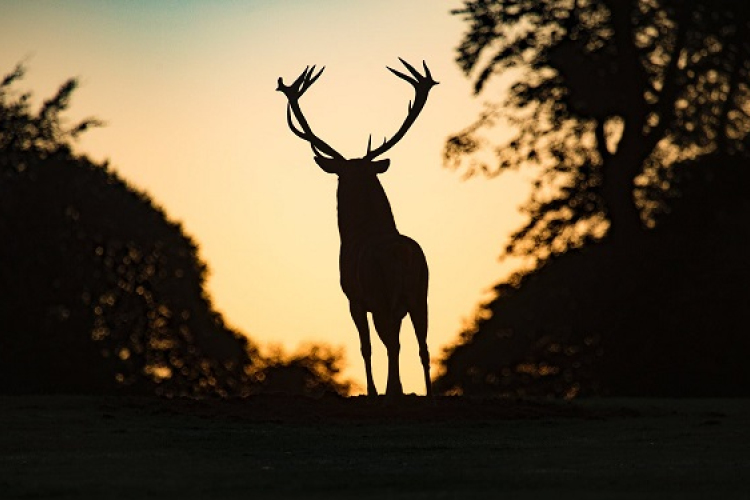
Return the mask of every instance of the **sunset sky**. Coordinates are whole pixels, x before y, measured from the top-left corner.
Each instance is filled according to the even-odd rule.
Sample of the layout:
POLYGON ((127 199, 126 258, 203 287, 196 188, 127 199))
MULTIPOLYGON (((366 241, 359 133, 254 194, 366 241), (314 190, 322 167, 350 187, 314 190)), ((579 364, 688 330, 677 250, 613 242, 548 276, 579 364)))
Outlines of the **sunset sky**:
MULTIPOLYGON (((387 71, 385 65, 399 68, 399 56, 419 66, 425 59, 439 85, 434 88, 422 114, 404 139, 388 153, 391 169, 381 177, 400 230, 418 241, 424 249, 431 269, 429 343, 433 359, 454 340, 493 284, 508 274, 512 264, 496 260, 510 232, 523 221, 517 209, 528 193, 527 181, 519 177, 462 181, 460 174, 442 167, 441 153, 446 138, 476 119, 484 98, 472 96, 471 83, 454 64, 455 48, 465 28, 460 19, 448 13, 461 2, 382 0, 371 2, 345 0, 161 1, 4 1, 0 10, 0 71, 7 75, 19 61, 30 69, 20 88, 32 90, 37 102, 53 94, 68 77, 78 77, 81 83, 67 115, 72 121, 93 115, 107 122, 106 127, 86 132, 78 149, 97 160, 109 159, 116 170, 133 185, 148 192, 200 244, 200 255, 210 266, 209 293, 228 323, 262 345, 282 345, 291 352, 303 343, 320 342, 346 348, 347 375, 364 387, 358 337, 338 282, 338 235, 336 223, 335 178, 316 167, 309 146, 291 133, 286 124, 284 95, 274 91, 279 75, 290 83, 308 64, 326 65, 326 71, 300 102, 316 132, 346 156, 364 155, 369 133, 374 139, 392 135, 404 119, 413 88, 387 71)), ((412 325, 403 323, 401 365, 405 392, 424 393, 412 325)), ((373 341, 376 384, 381 392, 385 390, 385 349, 375 336, 373 341)))

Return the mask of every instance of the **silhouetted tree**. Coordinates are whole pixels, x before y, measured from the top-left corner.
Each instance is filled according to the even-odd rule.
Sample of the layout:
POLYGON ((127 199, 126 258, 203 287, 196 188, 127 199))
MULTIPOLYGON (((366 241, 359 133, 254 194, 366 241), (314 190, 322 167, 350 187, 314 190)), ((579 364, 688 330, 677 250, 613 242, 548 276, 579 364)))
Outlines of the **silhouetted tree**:
POLYGON ((480 308, 476 321, 446 353, 436 388, 449 392, 573 397, 580 394, 659 395, 749 395, 750 381, 743 362, 750 354, 750 340, 743 311, 748 299, 749 268, 743 263, 750 213, 748 160, 750 45, 746 40, 750 15, 745 3, 725 0, 685 2, 668 0, 473 1, 456 11, 471 23, 460 48, 458 62, 467 73, 476 71, 476 91, 480 93, 494 73, 512 68, 517 78, 502 106, 492 106, 476 123, 447 142, 446 162, 471 174, 483 172, 493 176, 507 169, 531 166, 541 175, 525 208, 530 221, 513 235, 505 253, 538 257, 536 270, 516 275, 496 288, 496 298, 480 308), (489 141, 482 135, 505 119, 516 130, 514 139, 493 151, 497 157, 490 164, 480 158, 489 141), (584 245, 607 234, 606 245, 584 245))
POLYGON ((499 393, 516 396, 571 397, 582 395, 750 396, 750 376, 745 365, 750 353, 750 338, 745 310, 749 299, 750 266, 745 265, 747 243, 750 239, 750 191, 750 172, 746 158, 716 154, 679 165, 673 188, 682 194, 669 200, 669 212, 660 214, 657 227, 648 233, 637 248, 619 248, 608 245, 592 245, 554 257, 533 272, 518 275, 494 288, 497 296, 479 309, 476 321, 443 356, 441 374, 435 382, 436 391, 469 394, 499 393))
POLYGON ((446 163, 457 168, 463 166, 469 176, 480 171, 492 176, 510 168, 535 167, 540 174, 525 210, 529 216, 528 223, 514 234, 505 252, 516 255, 531 255, 542 259, 609 233, 611 239, 634 245, 642 234, 643 223, 651 227, 674 175, 674 167, 687 159, 716 153, 745 153, 750 120, 745 103, 749 97, 750 47, 747 38, 750 9, 745 2, 729 0, 591 0, 475 0, 452 12, 466 20, 469 27, 458 49, 458 64, 474 79, 476 92, 480 94, 494 75, 505 72, 514 76, 515 83, 501 105, 490 106, 477 122, 449 140, 445 152, 446 163), (482 161, 481 154, 491 144, 482 133, 501 124, 509 124, 516 133, 508 143, 492 146, 493 161, 482 161))
POLYGON ((30 94, 16 94, 11 85, 24 75, 21 65, 0 83, 0 242, 0 388, 3 392, 56 391, 108 392, 120 387, 133 391, 176 395, 237 394, 247 385, 246 369, 258 355, 244 337, 225 327, 220 316, 214 312, 203 288, 207 266, 197 257, 197 245, 151 201, 147 195, 129 186, 113 171, 71 151, 71 139, 99 121, 90 119, 65 129, 60 115, 66 108, 77 81, 70 80, 35 113, 30 106, 30 94))
POLYGON ((314 396, 328 391, 348 395, 352 384, 341 379, 342 354, 325 346, 311 345, 290 356, 278 351, 264 357, 245 336, 227 327, 205 293, 206 264, 199 259, 197 244, 144 193, 128 185, 114 170, 72 152, 72 140, 90 127, 102 124, 93 117, 65 128, 62 116, 78 83, 70 79, 36 111, 31 108, 31 94, 15 92, 14 84, 24 76, 25 68, 20 65, 0 82, 0 325, 0 393, 59 392, 122 392, 179 396, 244 396, 268 391, 314 396))

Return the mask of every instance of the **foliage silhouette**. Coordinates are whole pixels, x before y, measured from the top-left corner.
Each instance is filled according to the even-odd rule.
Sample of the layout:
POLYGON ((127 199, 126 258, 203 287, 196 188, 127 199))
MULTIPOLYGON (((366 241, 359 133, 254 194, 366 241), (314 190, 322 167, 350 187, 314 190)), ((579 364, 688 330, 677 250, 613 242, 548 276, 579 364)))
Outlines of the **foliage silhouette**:
POLYGON ((341 380, 343 353, 324 345, 313 344, 305 346, 292 354, 285 354, 282 349, 273 349, 271 353, 263 357, 250 372, 251 378, 254 382, 252 389, 252 394, 269 394, 280 393, 313 397, 319 397, 325 394, 334 394, 347 395, 352 391, 353 383, 347 380, 341 380))
POLYGON ((446 350, 435 386, 436 391, 469 394, 496 393, 518 396, 569 397, 592 395, 715 396, 750 396, 750 376, 745 367, 750 351, 750 338, 745 314, 750 270, 745 262, 746 242, 750 240, 750 194, 745 190, 750 183, 750 170, 745 157, 716 155, 680 164, 674 190, 682 195, 671 198, 668 212, 659 216, 657 225, 635 248, 605 243, 574 250, 552 258, 535 271, 519 275, 495 288, 497 297, 481 307, 474 325, 463 333, 458 343, 446 350))
POLYGON ((513 235, 505 253, 543 259, 606 235, 628 244, 654 223, 657 212, 663 208, 675 167, 688 159, 718 152, 729 154, 745 153, 750 120, 745 103, 750 91, 750 45, 746 40, 750 15, 748 4, 730 0, 683 2, 674 0, 640 1, 475 0, 452 12, 465 19, 469 27, 458 49, 458 65, 475 80, 475 92, 482 92, 495 74, 504 72, 515 79, 507 98, 499 105, 493 105, 471 126, 448 140, 445 151, 445 163, 470 175, 483 172, 491 177, 506 170, 531 167, 541 174, 524 209, 529 221, 513 235), (484 134, 501 123, 511 124, 516 134, 506 144, 492 145, 484 134), (481 158, 489 148, 494 158, 489 162, 481 158))
MULTIPOLYGON (((106 164, 100 165, 72 152, 72 141, 82 131, 101 122, 91 118, 66 129, 61 114, 67 107, 77 81, 69 80, 35 112, 31 109, 30 94, 14 92, 13 84, 23 77, 24 68, 20 65, 0 83, 0 242, 0 393, 57 392, 124 392, 173 396, 248 395, 258 391, 260 367, 270 365, 246 337, 227 327, 203 290, 207 268, 197 255, 197 244, 144 193, 128 185, 106 164)), ((304 359, 309 366, 318 366, 315 376, 328 377, 319 384, 333 390, 336 373, 332 372, 340 358, 313 348, 304 359)), ((276 372, 293 371, 300 360, 273 359, 276 372)), ((299 391, 299 387, 286 387, 289 392, 299 391)))
POLYGON ((613 1, 578 2, 510 0, 497 2, 471 1, 453 13, 464 16, 471 25, 459 48, 458 62, 467 73, 477 69, 475 91, 482 91, 495 72, 513 68, 518 78, 503 106, 492 106, 476 123, 448 141, 445 153, 448 164, 472 174, 482 172, 492 176, 513 168, 532 166, 541 175, 525 208, 530 221, 513 235, 505 254, 535 257, 538 266, 497 286, 495 299, 480 308, 476 321, 446 353, 435 389, 450 392, 572 397, 579 395, 748 395, 750 379, 741 366, 750 353, 742 305, 747 302, 747 267, 742 261, 748 234, 748 135, 750 120, 747 110, 750 45, 746 41, 750 10, 743 2, 613 1), (483 134, 504 119, 516 127, 516 137, 495 151, 494 164, 478 158, 489 143, 483 134))

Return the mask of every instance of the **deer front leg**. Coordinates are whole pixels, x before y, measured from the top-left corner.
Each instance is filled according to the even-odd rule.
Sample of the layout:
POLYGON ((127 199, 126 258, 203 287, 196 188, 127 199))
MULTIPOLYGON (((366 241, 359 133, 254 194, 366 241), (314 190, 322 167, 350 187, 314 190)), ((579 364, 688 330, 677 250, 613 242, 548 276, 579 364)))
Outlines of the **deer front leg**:
POLYGON ((373 379, 371 361, 371 355, 372 351, 371 346, 369 326, 367 318, 367 312, 363 306, 350 300, 350 311, 351 315, 359 334, 361 347, 361 351, 365 366, 367 383, 367 391, 368 397, 372 398, 377 397, 377 390, 373 379))
POLYGON ((390 399, 399 398, 403 393, 400 377, 399 357, 400 349, 399 335, 401 323, 401 318, 394 319, 388 314, 380 314, 374 313, 373 316, 375 327, 379 336, 383 342, 386 348, 388 360, 388 378, 386 390, 386 396, 390 399))

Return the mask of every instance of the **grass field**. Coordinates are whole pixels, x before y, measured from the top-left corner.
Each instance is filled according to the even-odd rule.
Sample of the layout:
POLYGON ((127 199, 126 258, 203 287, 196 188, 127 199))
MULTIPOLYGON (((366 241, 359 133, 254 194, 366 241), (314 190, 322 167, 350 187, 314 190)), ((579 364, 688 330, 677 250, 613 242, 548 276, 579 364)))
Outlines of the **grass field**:
POLYGON ((325 398, 317 400, 270 395, 235 401, 180 401, 105 397, 36 396, 32 397, 0 397, 0 499, 23 498, 428 498, 750 498, 750 400, 603 400, 568 403, 528 402, 486 399, 442 398, 434 406, 412 396, 395 408, 369 403, 363 398, 325 398))

